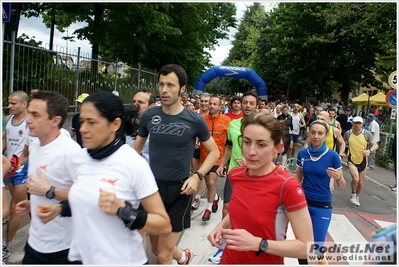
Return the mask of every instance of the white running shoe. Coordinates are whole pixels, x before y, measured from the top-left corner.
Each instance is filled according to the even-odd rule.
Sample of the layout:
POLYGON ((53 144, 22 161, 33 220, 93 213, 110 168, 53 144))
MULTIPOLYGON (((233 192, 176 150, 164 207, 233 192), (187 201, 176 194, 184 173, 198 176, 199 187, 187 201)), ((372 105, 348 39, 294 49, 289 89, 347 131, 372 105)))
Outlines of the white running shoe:
POLYGON ((224 248, 219 248, 221 249, 218 249, 216 253, 208 259, 208 261, 215 264, 219 264, 224 250, 224 248))
POLYGON ((356 197, 356 201, 355 205, 358 206, 360 206, 359 197, 356 197))
POLYGON ((351 199, 350 197, 350 202, 355 205, 357 205, 356 196, 356 194, 352 194, 351 199))
POLYGON ((194 203, 193 201, 191 208, 193 210, 197 210, 199 207, 200 203, 199 199, 194 199, 194 203))

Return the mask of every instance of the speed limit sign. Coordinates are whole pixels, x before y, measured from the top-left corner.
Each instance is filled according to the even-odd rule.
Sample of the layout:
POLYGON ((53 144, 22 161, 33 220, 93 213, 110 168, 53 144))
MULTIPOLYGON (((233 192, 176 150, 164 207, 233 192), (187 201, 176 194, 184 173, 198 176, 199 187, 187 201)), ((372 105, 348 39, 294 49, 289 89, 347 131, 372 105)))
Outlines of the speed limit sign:
POLYGON ((389 84, 393 89, 397 89, 397 71, 395 71, 391 73, 388 80, 389 84))

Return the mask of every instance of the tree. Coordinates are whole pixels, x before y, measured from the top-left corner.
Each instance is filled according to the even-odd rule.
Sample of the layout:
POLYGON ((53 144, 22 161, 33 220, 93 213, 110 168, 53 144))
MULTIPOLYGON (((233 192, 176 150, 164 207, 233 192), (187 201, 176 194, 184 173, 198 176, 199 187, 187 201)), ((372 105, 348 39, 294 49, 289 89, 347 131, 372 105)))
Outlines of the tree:
MULTIPOLYGON (((120 60, 134 66, 141 64, 147 68, 158 69, 163 65, 170 63, 177 63, 185 68, 189 76, 189 80, 192 84, 196 77, 201 73, 203 69, 210 66, 209 53, 204 49, 214 49, 218 39, 227 38, 227 31, 229 27, 235 27, 236 20, 234 16, 236 9, 234 3, 106 3, 50 3, 37 5, 33 12, 28 5, 25 13, 32 16, 42 14, 47 26, 53 18, 60 18, 56 23, 58 29, 62 31, 72 23, 77 21, 85 22, 85 27, 75 30, 78 39, 86 39, 93 44, 92 57, 97 60, 99 54, 104 59, 120 60)), ((92 70, 97 71, 96 67, 92 65, 92 70)))
MULTIPOLYGON (((257 49, 257 41, 261 36, 261 24, 264 20, 266 16, 265 7, 261 4, 256 2, 252 5, 247 7, 237 31, 232 42, 233 47, 232 47, 226 60, 224 60, 223 65, 244 67, 254 69, 256 59, 259 55, 257 49)), ((254 88, 246 79, 233 80, 229 79, 225 82, 232 88, 234 88, 239 92, 244 92, 254 88)))
POLYGON ((394 43, 392 31, 396 33, 396 3, 281 3, 270 15, 266 22, 270 26, 263 29, 262 33, 265 37, 259 45, 272 46, 272 49, 260 56, 270 65, 263 67, 274 72, 276 76, 280 75, 282 82, 293 86, 301 92, 307 94, 311 92, 303 90, 309 88, 317 94, 329 96, 337 89, 342 92, 342 96, 347 96, 350 90, 354 90, 360 86, 368 87, 372 85, 381 88, 381 84, 374 76, 379 55, 381 59, 388 54, 392 54, 392 50, 388 51, 381 44, 386 42, 390 44, 394 43))

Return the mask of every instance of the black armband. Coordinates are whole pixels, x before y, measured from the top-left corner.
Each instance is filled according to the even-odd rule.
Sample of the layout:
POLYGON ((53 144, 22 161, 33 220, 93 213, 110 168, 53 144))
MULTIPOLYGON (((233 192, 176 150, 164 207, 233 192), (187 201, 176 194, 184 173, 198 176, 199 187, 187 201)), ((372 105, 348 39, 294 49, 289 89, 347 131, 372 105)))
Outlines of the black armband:
POLYGON ((71 210, 69 205, 69 201, 67 200, 65 200, 58 203, 59 204, 61 205, 61 211, 60 216, 63 217, 69 217, 73 216, 71 214, 71 210))
POLYGON ((148 214, 143 208, 139 209, 133 209, 132 205, 129 202, 125 201, 125 207, 120 208, 117 210, 117 214, 123 221, 124 222, 126 227, 128 227, 132 230, 138 230, 142 229, 145 225, 147 220, 148 214))
POLYGON ((232 141, 227 139, 225 145, 233 146, 231 145, 233 145, 233 142, 232 141))

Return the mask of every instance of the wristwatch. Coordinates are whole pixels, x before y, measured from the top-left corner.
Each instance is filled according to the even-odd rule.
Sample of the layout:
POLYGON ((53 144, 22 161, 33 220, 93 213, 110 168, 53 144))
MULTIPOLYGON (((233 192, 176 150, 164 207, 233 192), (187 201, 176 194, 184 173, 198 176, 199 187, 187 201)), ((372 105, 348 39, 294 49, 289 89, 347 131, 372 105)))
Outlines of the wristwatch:
POLYGON ((268 243, 266 239, 262 239, 260 243, 259 250, 255 253, 257 257, 258 256, 261 254, 259 253, 263 253, 267 251, 268 247, 268 243))
POLYGON ((52 199, 54 198, 54 194, 55 188, 54 186, 51 186, 48 191, 47 191, 45 196, 47 197, 45 198, 52 199))
POLYGON ((197 171, 198 172, 193 173, 196 174, 197 174, 201 181, 202 180, 204 179, 204 177, 202 173, 197 171))
POLYGON ((128 227, 136 220, 137 216, 137 210, 135 209, 133 209, 133 207, 129 202, 125 201, 125 207, 122 207, 117 210, 117 215, 122 219, 128 221, 128 227))

